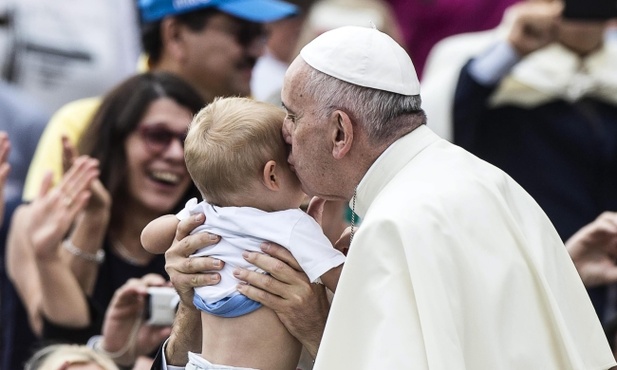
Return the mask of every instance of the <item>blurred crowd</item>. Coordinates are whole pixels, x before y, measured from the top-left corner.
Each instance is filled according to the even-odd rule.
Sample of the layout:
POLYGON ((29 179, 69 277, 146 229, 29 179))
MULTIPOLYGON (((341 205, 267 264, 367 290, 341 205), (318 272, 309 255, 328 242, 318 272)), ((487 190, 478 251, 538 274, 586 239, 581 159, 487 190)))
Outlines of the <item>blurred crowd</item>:
MULTIPOLYGON (((556 0, 288 0, 294 7, 289 13, 241 12, 210 7, 175 14, 150 5, 158 0, 110 0, 88 1, 0 0, 0 369, 70 369, 71 364, 92 364, 100 369, 149 369, 159 346, 171 332, 170 326, 151 325, 141 318, 149 286, 169 285, 164 256, 148 253, 141 244, 140 233, 149 222, 164 214, 178 212, 190 198, 200 196, 184 164, 184 140, 190 120, 202 107, 221 96, 242 96, 280 105, 284 72, 303 46, 327 30, 346 25, 376 27, 400 43, 411 56, 421 82, 422 106, 427 115, 427 126, 441 136, 507 172, 531 194, 550 218, 574 261, 612 346, 617 332, 617 15, 587 14, 556 0)), ((328 202, 322 229, 334 244, 353 218, 345 202, 328 202)), ((310 359, 299 366, 310 369, 310 359)))

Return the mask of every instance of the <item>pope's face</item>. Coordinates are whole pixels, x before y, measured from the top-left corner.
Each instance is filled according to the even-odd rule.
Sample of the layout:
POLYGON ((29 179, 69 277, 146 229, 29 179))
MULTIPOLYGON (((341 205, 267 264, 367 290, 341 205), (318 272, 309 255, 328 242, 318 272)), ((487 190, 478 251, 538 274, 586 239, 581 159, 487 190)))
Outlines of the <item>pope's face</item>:
POLYGON ((301 92, 301 88, 307 76, 307 66, 298 57, 289 68, 285 78, 281 96, 283 105, 287 112, 282 131, 284 139, 290 147, 288 162, 291 168, 296 174, 301 182, 303 191, 311 196, 319 196, 325 199, 342 199, 340 182, 337 186, 337 172, 335 168, 336 163, 332 155, 331 129, 326 118, 318 114, 318 108, 312 98, 301 92))

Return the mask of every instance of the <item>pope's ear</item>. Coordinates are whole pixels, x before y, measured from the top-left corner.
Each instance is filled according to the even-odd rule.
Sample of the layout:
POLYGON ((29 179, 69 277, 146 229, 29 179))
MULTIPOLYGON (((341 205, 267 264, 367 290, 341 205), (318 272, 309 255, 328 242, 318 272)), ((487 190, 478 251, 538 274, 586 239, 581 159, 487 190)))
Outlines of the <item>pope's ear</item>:
POLYGON ((351 148, 353 140, 353 125, 350 116, 342 110, 335 110, 331 117, 333 129, 332 139, 333 145, 332 153, 334 158, 339 159, 343 158, 348 153, 351 148))

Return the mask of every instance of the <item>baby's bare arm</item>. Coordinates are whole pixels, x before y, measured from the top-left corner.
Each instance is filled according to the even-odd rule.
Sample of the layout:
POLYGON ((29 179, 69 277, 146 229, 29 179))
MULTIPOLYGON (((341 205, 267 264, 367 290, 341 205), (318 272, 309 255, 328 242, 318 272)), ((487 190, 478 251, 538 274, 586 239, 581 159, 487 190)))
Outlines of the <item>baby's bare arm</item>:
POLYGON ((167 214, 159 217, 150 222, 142 231, 141 236, 141 242, 144 248, 149 252, 155 254, 164 254, 166 251, 173 242, 179 220, 174 214, 167 214))
POLYGON ((323 274, 320 278, 323 284, 330 290, 334 293, 336 289, 340 276, 341 272, 343 268, 343 264, 331 269, 323 274))

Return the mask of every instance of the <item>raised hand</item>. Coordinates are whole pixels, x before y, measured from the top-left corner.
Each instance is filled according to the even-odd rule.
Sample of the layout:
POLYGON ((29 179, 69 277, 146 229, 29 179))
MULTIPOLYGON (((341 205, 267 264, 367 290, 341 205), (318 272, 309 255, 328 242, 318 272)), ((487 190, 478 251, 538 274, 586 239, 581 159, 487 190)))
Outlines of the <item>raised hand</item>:
POLYGON ((51 173, 46 176, 42 185, 39 197, 28 206, 30 215, 27 227, 36 255, 40 259, 54 259, 59 258, 59 245, 69 230, 79 212, 83 209, 91 195, 90 187, 94 179, 99 175, 98 166, 98 161, 85 156, 76 159, 74 163, 57 186, 51 190, 51 173))
POLYGON ((584 284, 588 287, 614 283, 617 282, 617 212, 604 212, 592 222, 581 229, 566 241, 566 246, 581 278, 584 284))
POLYGON ((161 343, 171 332, 171 327, 149 326, 142 319, 148 287, 165 285, 166 281, 161 275, 149 274, 137 279, 130 279, 116 291, 106 312, 102 333, 103 337, 99 348, 110 354, 117 364, 124 365, 133 364, 139 356, 147 355, 157 348, 161 343))
POLYGON ((560 1, 536 2, 527 1, 513 5, 508 11, 508 15, 514 19, 513 25, 508 36, 508 40, 522 57, 545 46, 556 40, 558 24, 559 23, 563 6, 560 1))
MULTIPOLYGON (((95 212, 99 211, 104 212, 109 212, 111 208, 111 202, 112 204, 111 196, 98 177, 92 182, 90 190, 91 194, 90 199, 85 208, 86 211, 95 212)), ((63 168, 65 173, 70 169, 79 154, 76 148, 65 135, 62 137, 63 157, 63 168)))

